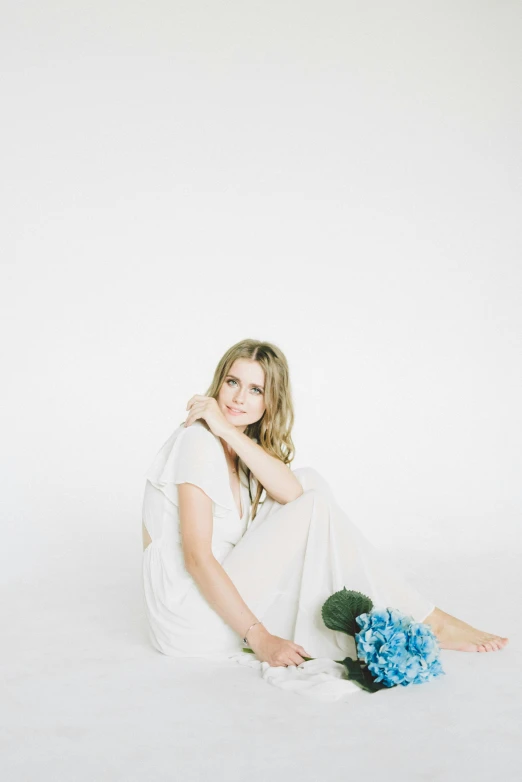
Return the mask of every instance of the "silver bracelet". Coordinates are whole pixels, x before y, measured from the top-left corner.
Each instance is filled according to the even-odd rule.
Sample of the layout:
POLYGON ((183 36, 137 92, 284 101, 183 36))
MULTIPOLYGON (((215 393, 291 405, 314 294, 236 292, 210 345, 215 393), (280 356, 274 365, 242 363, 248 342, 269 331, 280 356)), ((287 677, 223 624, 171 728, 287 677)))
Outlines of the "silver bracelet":
POLYGON ((246 637, 251 628, 257 624, 263 623, 261 621, 257 621, 250 626, 246 632, 244 638, 243 637, 243 641, 247 646, 249 642, 248 642, 246 637))

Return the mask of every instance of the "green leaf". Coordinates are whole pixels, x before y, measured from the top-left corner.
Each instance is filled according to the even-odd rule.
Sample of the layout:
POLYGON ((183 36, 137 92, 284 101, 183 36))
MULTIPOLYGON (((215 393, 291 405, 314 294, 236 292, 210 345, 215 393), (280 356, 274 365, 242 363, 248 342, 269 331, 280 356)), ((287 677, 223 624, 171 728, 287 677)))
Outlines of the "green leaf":
POLYGON ((375 682, 374 678, 365 663, 360 660, 354 660, 347 656, 342 662, 345 667, 347 673, 346 678, 352 681, 367 692, 374 693, 382 689, 390 689, 382 682, 375 682))
POLYGON ((372 610, 373 606, 372 600, 367 596, 358 591, 348 590, 344 587, 343 589, 332 594, 325 602, 322 607, 322 617, 325 624, 328 628, 337 631, 345 632, 349 635, 354 636, 360 629, 355 620, 357 616, 372 610))

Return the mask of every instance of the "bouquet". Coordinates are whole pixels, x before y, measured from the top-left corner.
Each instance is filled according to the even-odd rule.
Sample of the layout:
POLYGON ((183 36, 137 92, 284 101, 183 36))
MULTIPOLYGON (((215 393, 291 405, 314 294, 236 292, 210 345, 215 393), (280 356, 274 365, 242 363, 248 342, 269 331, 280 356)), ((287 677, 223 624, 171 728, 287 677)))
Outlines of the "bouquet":
MULTIPOLYGON (((357 658, 347 657, 343 660, 334 661, 345 665, 346 677, 368 692, 373 693, 381 689, 400 685, 405 686, 424 683, 444 674, 439 658, 440 647, 437 638, 428 624, 421 623, 393 608, 376 609, 370 598, 359 592, 344 588, 329 597, 322 606, 322 617, 326 626, 330 629, 347 633, 355 638, 357 658)), ((316 659, 305 656, 305 660, 316 659)))

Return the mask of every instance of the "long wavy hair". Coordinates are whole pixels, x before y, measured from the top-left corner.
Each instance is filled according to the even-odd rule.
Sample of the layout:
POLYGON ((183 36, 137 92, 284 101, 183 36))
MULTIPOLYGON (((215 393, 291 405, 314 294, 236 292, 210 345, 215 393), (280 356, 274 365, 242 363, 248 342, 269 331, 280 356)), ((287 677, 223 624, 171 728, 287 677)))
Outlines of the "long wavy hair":
MULTIPOLYGON (((235 344, 227 350, 219 361, 215 370, 213 380, 204 395, 217 399, 220 389, 234 362, 238 359, 247 359, 259 362, 265 373, 264 393, 265 399, 265 411, 259 420, 246 426, 244 433, 259 444, 266 452, 282 461, 285 465, 290 465, 295 456, 295 449, 291 434, 294 423, 294 411, 288 363, 282 351, 275 344, 251 339, 244 339, 235 344)), ((252 521, 256 516, 264 487, 256 478, 257 486, 255 497, 252 497, 251 482, 251 471, 241 458, 238 463, 247 477, 250 501, 252 506, 252 521)))

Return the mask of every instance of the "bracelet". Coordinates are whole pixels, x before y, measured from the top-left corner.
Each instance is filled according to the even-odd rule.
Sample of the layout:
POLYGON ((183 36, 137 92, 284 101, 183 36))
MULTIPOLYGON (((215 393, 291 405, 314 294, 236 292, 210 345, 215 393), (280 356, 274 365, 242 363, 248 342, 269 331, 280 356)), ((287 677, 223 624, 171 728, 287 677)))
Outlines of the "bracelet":
POLYGON ((261 621, 257 621, 250 626, 246 632, 244 638, 243 637, 243 641, 247 646, 249 642, 248 642, 246 637, 251 628, 257 624, 263 623, 261 621))

